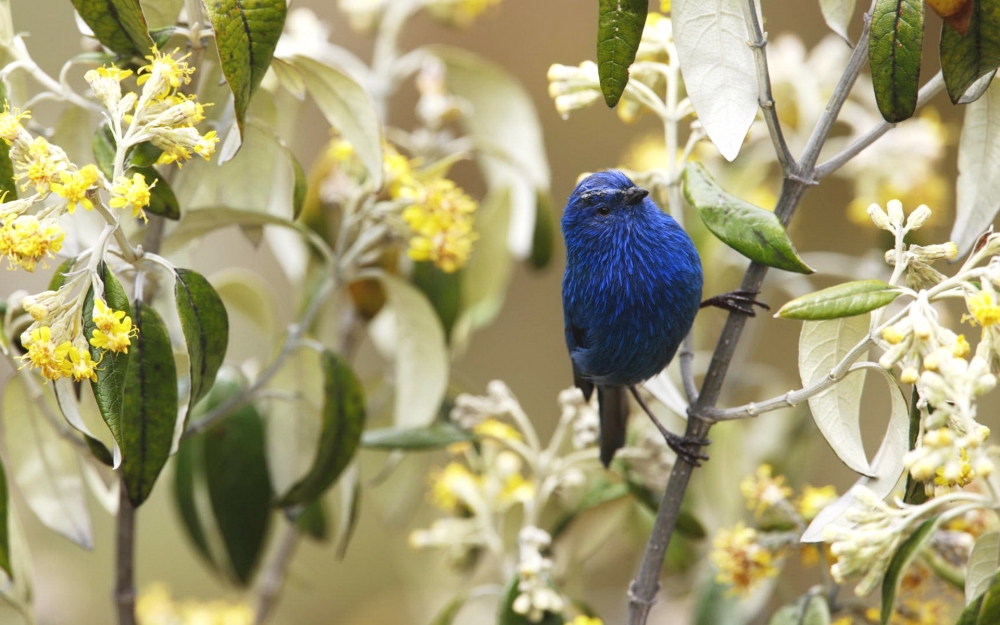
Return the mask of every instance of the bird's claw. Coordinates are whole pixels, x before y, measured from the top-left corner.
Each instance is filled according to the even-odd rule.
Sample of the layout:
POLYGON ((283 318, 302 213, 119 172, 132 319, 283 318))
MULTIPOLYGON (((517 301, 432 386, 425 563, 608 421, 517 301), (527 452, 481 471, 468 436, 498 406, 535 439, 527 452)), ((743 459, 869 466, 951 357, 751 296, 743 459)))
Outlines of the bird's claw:
POLYGON ((710 457, 701 451, 701 448, 710 444, 710 440, 706 438, 698 438, 678 435, 663 429, 661 432, 665 438, 667 444, 679 457, 689 464, 695 467, 701 466, 701 461, 707 461, 710 457))
POLYGON ((738 289, 707 299, 700 304, 701 309, 710 306, 721 308, 730 312, 744 314, 751 317, 755 317, 756 313, 753 307, 758 306, 765 310, 771 310, 768 305, 756 299, 760 291, 738 289))

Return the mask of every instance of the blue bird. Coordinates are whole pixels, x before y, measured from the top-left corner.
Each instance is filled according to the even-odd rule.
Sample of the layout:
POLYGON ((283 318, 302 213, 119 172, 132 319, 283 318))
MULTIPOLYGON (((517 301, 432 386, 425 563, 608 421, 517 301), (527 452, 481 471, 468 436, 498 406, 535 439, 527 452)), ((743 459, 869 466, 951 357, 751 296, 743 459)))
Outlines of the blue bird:
POLYGON ((691 327, 700 306, 714 305, 752 315, 753 298, 741 290, 701 302, 703 279, 701 260, 691 239, 673 218, 659 209, 647 193, 618 170, 591 174, 579 183, 570 196, 561 221, 567 254, 567 263, 562 288, 566 342, 573 366, 574 382, 589 400, 596 386, 600 407, 600 459, 606 467, 625 442, 628 408, 626 390, 630 391, 661 431, 671 447, 694 464, 707 457, 690 450, 690 443, 704 444, 708 441, 689 441, 664 429, 645 404, 634 386, 659 373, 671 361, 691 327))

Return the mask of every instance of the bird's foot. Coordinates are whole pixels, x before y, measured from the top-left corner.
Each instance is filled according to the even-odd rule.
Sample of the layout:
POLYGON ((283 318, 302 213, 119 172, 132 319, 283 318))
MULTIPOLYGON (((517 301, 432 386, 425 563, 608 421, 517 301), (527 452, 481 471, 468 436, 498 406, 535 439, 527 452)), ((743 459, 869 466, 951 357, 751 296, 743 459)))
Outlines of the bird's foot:
POLYGON ((634 385, 628 387, 634 397, 660 432, 669 447, 681 458, 691 465, 696 467, 701 466, 701 461, 709 459, 708 455, 701 452, 701 448, 710 444, 710 439, 704 438, 681 436, 669 431, 659 420, 645 401, 634 385))
POLYGON ((660 430, 666 441, 668 446, 676 453, 678 457, 694 467, 701 467, 701 461, 707 461, 710 457, 701 451, 701 448, 710 444, 710 440, 706 438, 701 438, 682 436, 673 433, 661 426, 660 430))
POLYGON ((740 289, 721 294, 708 299, 702 302, 700 306, 702 308, 710 306, 721 308, 730 312, 744 314, 751 317, 755 317, 756 313, 753 307, 758 306, 765 310, 771 310, 767 304, 757 300, 756 297, 760 292, 753 290, 744 290, 740 289))

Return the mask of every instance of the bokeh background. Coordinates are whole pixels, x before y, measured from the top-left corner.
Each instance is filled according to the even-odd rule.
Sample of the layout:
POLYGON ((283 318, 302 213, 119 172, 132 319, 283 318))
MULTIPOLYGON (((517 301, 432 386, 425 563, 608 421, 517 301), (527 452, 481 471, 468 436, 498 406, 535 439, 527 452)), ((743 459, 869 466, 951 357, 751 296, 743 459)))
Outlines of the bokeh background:
MULTIPOLYGON (((333 545, 306 544, 291 562, 284 597, 276 612, 274 623, 368 625, 427 622, 463 583, 436 554, 413 552, 406 543, 408 533, 432 517, 423 503, 428 466, 441 459, 429 454, 408 459, 385 485, 367 490, 358 530, 344 560, 338 560, 333 545)), ((597 3, 577 0, 505 0, 465 30, 449 30, 420 15, 410 23, 401 42, 402 49, 433 41, 464 47, 501 64, 528 88, 539 112, 552 171, 552 194, 559 209, 581 173, 615 166, 631 144, 662 129, 649 118, 627 126, 601 104, 561 119, 548 99, 546 72, 551 63, 574 65, 595 55, 597 3)), ((468 351, 454 366, 456 380, 465 388, 480 392, 489 380, 501 378, 510 385, 545 437, 558 415, 555 396, 572 381, 563 341, 560 296, 563 250, 560 236, 552 265, 542 271, 517 268, 503 312, 492 326, 474 335, 468 351)), ((54 625, 82 625, 112 623, 110 590, 113 576, 113 520, 94 504, 95 547, 87 553, 44 529, 26 511, 23 517, 33 557, 39 622, 54 625)), ((239 598, 239 591, 218 581, 200 563, 181 531, 169 498, 169 469, 151 498, 138 513, 138 586, 164 581, 178 598, 239 598)), ((845 215, 850 188, 835 180, 808 194, 791 232, 801 252, 836 250, 860 253, 875 244, 878 231, 849 223, 845 215)), ((79 50, 80 40, 69 1, 12 0, 16 30, 31 33, 27 44, 44 69, 56 75, 63 61, 79 50)), ((586 596, 611 624, 623 618, 627 584, 635 570, 645 537, 629 532, 614 536, 587 564, 586 596)), ((763 316, 755 320, 731 370, 734 377, 748 374, 746 363, 760 361, 782 368, 794 379, 798 325, 763 316)), ((815 0, 763 0, 770 37, 793 30, 810 46, 828 33, 815 0)), ((268 252, 254 250, 234 235, 223 244, 199 251, 198 262, 207 267, 247 263, 273 284, 283 281, 268 252)), ((332 26, 332 40, 369 59, 371 40, 350 30, 333 0, 297 0, 292 7, 309 7, 332 26)), ((818 444, 804 479, 846 487, 853 478, 824 445, 818 444)), ((299 122, 301 142, 293 147, 306 167, 326 140, 324 121, 311 107, 299 122)), ((0 272, 0 293, 43 285, 49 275, 0 272)), ((733 497, 736 481, 704 478, 693 485, 701 497, 733 497)), ((654 610, 652 623, 686 623, 689 617, 685 603, 663 603, 654 610)), ((707 350, 724 316, 709 310, 698 319, 701 347, 707 350)), ((403 91, 389 121, 404 124, 411 117, 414 93, 403 91)), ((928 16, 927 70, 935 70, 937 17, 928 16)), ((476 196, 482 190, 471 166, 459 170, 460 181, 476 196)), ((934 101, 947 125, 958 120, 958 114, 941 95, 934 101)), ((717 275, 707 266, 712 283, 726 290, 735 287, 738 275, 717 275)), ((464 622, 490 622, 491 614, 472 605, 464 622)), ((740 466, 739 459, 715 456, 711 462, 720 468, 740 466)), ((364 451, 371 476, 385 457, 364 451)), ((939 220, 931 239, 945 237, 948 220, 939 220)), ((763 299, 779 306, 784 296, 765 290, 763 299)), ((952 150, 944 161, 950 180, 955 161, 952 150)), ((871 434, 882 431, 883 421, 867 424, 871 434)), ((0 363, 0 379, 11 373, 0 363)), ((0 610, 0 623, 13 616, 0 610)), ((716 430, 721 438, 728 436, 724 426, 716 430)), ((851 33, 861 30, 857 19, 851 33)))

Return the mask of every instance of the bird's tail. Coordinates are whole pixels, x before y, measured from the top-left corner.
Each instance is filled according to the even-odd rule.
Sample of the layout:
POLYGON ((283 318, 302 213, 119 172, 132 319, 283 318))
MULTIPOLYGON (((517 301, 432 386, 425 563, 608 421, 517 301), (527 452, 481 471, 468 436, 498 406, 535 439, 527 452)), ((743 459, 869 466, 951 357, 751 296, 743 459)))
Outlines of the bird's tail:
POLYGON ((598 393, 600 424, 600 458, 605 467, 608 467, 618 449, 625 445, 628 415, 629 411, 627 399, 626 388, 621 386, 598 386, 598 393))

